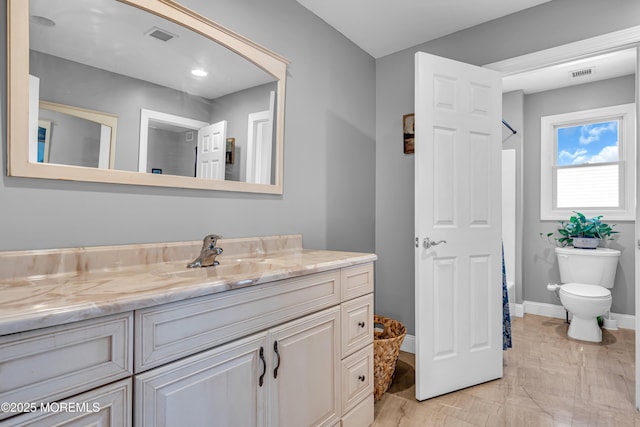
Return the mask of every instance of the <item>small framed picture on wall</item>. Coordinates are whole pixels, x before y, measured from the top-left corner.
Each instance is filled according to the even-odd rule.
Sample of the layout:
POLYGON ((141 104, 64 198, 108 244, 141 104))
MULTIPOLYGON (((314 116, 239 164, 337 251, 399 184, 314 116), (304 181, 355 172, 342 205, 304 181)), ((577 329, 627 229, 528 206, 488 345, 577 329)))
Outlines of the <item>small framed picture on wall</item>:
POLYGON ((403 131, 404 135, 403 140, 404 154, 414 154, 414 113, 403 115, 403 131))

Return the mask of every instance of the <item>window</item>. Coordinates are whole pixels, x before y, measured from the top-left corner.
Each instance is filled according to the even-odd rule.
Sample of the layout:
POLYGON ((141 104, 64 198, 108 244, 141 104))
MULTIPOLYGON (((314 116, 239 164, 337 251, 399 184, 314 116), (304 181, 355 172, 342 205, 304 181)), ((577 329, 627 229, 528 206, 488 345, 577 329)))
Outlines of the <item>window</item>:
POLYGON ((635 107, 633 103, 617 106, 550 116, 541 117, 541 220, 562 220, 571 216, 572 211, 579 211, 588 216, 602 215, 611 220, 635 220, 635 107))

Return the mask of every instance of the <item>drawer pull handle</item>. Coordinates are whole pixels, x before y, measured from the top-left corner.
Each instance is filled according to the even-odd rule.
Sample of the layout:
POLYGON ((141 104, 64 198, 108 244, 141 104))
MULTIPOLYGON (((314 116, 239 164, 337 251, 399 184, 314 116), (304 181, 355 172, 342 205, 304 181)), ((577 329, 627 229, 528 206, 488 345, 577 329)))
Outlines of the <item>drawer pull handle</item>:
POLYGON ((266 366, 266 362, 264 356, 264 349, 261 345, 259 355, 263 365, 263 369, 262 373, 259 378, 259 386, 262 387, 264 381, 264 377, 266 372, 267 367, 266 366))
POLYGON ((277 364, 274 370, 274 378, 277 378, 277 372, 279 368, 280 364, 280 355, 278 351, 277 342, 276 340, 274 343, 274 351, 277 357, 277 364))
POLYGON ((365 322, 359 322, 358 325, 359 326, 362 328, 366 327, 365 326, 365 322))
POLYGON ((358 379, 362 382, 366 381, 365 380, 365 376, 364 375, 360 375, 359 377, 358 375, 358 379))

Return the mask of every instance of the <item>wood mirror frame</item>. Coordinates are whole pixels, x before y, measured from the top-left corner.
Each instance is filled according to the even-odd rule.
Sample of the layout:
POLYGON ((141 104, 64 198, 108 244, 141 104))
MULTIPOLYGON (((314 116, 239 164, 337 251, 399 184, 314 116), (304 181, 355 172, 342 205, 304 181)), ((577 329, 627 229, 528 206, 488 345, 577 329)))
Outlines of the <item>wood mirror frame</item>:
POLYGON ((274 194, 283 194, 283 146, 286 68, 289 61, 283 57, 170 0, 117 0, 124 3, 181 25, 237 53, 277 79, 275 158, 275 178, 273 184, 260 184, 223 180, 209 180, 190 177, 146 173, 109 169, 104 169, 35 162, 29 162, 29 0, 8 0, 7 17, 8 49, 7 53, 8 67, 8 141, 7 172, 8 176, 153 186, 274 194))

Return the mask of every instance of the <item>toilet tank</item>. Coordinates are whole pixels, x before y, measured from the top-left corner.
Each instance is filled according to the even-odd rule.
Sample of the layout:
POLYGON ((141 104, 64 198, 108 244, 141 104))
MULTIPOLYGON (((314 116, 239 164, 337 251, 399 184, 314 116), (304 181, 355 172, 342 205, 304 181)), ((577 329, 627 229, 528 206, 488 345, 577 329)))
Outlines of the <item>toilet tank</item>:
POLYGON ((562 283, 578 283, 598 285, 608 288, 613 288, 618 260, 621 252, 617 250, 605 248, 587 249, 578 249, 571 247, 557 247, 555 250, 557 255, 561 279, 562 283))

